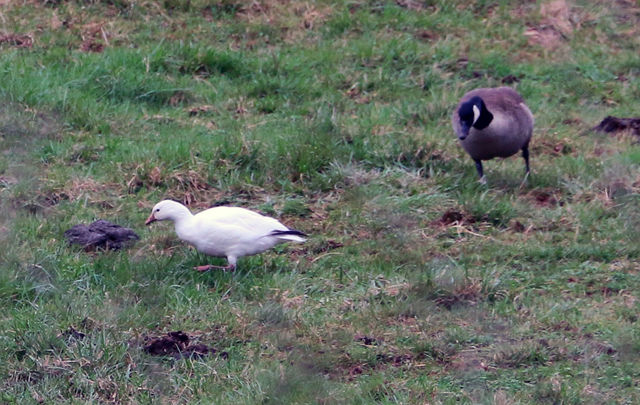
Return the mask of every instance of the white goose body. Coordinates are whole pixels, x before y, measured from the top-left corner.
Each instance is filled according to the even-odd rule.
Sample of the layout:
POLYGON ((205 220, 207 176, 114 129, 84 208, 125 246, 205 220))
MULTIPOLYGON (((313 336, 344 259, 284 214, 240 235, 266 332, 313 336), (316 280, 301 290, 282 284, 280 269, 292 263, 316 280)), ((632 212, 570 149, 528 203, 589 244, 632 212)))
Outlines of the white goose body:
POLYGON ((155 205, 146 225, 157 220, 170 220, 174 222, 176 234, 182 240, 192 245, 199 251, 209 256, 226 257, 229 263, 228 268, 234 268, 239 257, 260 253, 271 248, 277 244, 289 241, 304 242, 306 235, 299 231, 289 229, 277 220, 240 207, 216 207, 205 210, 194 215, 183 205, 177 202, 169 200, 165 200, 155 205))

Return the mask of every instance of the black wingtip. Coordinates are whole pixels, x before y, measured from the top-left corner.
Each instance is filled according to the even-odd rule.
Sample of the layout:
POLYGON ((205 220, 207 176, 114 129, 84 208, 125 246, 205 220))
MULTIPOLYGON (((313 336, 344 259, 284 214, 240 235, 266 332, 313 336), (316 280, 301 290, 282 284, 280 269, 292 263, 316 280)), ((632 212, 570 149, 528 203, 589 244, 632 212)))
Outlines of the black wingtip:
POLYGON ((303 232, 296 230, 275 230, 271 232, 271 235, 275 236, 286 235, 293 235, 303 237, 307 237, 308 235, 303 232))

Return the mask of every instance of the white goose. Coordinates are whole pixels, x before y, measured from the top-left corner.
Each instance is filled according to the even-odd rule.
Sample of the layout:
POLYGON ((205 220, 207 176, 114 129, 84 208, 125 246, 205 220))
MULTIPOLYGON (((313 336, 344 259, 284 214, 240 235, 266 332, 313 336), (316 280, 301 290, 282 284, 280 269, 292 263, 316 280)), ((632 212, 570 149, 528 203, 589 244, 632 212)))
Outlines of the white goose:
POLYGON ((239 257, 257 254, 271 248, 277 244, 289 241, 304 242, 307 235, 300 231, 289 229, 277 220, 240 207, 231 207, 221 206, 208 209, 193 215, 188 208, 177 202, 170 200, 164 200, 155 205, 144 225, 148 225, 155 221, 170 220, 174 222, 176 233, 180 239, 192 245, 199 251, 209 256, 226 257, 228 261, 228 266, 219 266, 209 265, 194 267, 199 271, 205 271, 215 268, 234 270, 239 257))

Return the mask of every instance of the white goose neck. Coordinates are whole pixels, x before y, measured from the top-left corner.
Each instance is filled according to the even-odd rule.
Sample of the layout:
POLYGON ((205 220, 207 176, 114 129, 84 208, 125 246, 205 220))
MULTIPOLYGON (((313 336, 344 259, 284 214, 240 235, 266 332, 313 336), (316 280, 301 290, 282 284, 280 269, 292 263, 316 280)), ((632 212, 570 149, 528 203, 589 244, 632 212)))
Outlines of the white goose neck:
POLYGON ((172 209, 171 218, 176 224, 183 223, 187 221, 193 217, 193 215, 189 210, 188 208, 182 205, 177 205, 172 209))

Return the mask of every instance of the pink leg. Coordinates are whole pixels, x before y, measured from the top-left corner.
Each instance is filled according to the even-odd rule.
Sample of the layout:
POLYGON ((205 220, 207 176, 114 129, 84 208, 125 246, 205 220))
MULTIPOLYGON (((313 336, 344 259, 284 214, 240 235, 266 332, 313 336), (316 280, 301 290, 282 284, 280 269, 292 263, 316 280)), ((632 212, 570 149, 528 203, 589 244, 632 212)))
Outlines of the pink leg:
POLYGON ((200 272, 204 272, 213 269, 220 269, 224 271, 234 271, 235 269, 235 265, 229 264, 226 266, 218 266, 212 265, 208 265, 198 266, 194 267, 194 270, 196 270, 200 272))

